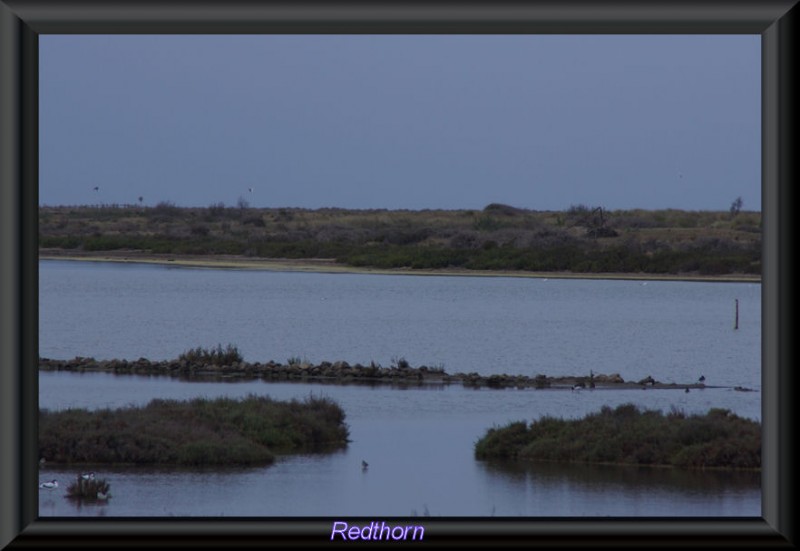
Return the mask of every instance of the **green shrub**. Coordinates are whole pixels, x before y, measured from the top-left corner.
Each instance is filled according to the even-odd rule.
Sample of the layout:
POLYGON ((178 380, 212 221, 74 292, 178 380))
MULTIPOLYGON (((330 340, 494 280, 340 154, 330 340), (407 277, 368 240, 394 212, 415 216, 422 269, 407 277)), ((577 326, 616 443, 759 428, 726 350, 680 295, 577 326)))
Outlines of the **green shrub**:
POLYGON ((577 420, 567 420, 545 417, 526 426, 524 422, 511 423, 505 428, 488 430, 486 435, 476 443, 475 454, 478 459, 512 459, 544 461, 632 464, 645 465, 669 465, 685 468, 713 468, 760 469, 761 430, 759 423, 738 417, 727 410, 712 409, 706 415, 688 415, 675 410, 666 415, 657 411, 641 410, 632 404, 623 404, 614 409, 604 405, 599 412, 577 420))
POLYGON ((343 410, 333 401, 323 398, 309 398, 303 401, 276 402, 266 397, 250 396, 242 400, 224 398, 183 401, 155 399, 143 407, 96 410, 71 409, 57 412, 39 411, 39 452, 49 463, 86 464, 129 463, 137 464, 206 465, 233 465, 266 464, 272 462, 276 453, 307 453, 328 451, 346 446, 348 434, 343 410))

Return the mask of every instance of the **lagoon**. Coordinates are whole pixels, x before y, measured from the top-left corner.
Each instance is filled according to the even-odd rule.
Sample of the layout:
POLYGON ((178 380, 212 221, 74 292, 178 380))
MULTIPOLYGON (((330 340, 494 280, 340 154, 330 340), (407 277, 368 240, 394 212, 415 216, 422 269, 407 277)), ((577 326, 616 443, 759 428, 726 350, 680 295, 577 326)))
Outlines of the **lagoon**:
MULTIPOLYGON (((42 516, 425 516, 760 516, 760 478, 759 474, 678 472, 671 470, 586 466, 492 464, 474 460, 473 443, 490 427, 546 415, 573 417, 628 402, 651 408, 704 412, 718 406, 748 418, 761 419, 760 284, 624 281, 303 273, 193 269, 146 265, 40 261, 40 356, 67 359, 73 357, 170 359, 195 346, 235 343, 247 361, 285 361, 289 358, 388 364, 403 357, 413 365, 443 366, 448 372, 572 375, 620 373, 627 381, 652 376, 664 382, 693 382, 705 374, 707 384, 723 386, 687 393, 670 390, 605 390, 574 392, 560 390, 468 389, 458 386, 406 389, 297 383, 237 382, 187 382, 163 377, 119 376, 103 373, 40 372, 40 408, 117 407, 163 398, 267 395, 280 399, 324 394, 344 407, 352 441, 346 450, 335 454, 285 457, 270 467, 205 471, 116 468, 103 471, 114 497, 105 505, 77 506, 56 492, 39 491, 42 516), (733 330, 734 300, 740 301, 740 329, 733 330), (753 387, 757 392, 735 392, 733 386, 753 387)), ((40 479, 71 478, 75 470, 43 467, 40 479)))

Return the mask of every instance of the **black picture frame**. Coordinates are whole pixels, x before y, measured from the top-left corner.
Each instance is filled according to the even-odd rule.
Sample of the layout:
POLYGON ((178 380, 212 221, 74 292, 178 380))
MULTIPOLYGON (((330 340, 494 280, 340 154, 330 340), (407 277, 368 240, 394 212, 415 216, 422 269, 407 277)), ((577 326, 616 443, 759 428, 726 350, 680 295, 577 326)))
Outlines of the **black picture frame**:
POLYGON ((211 520, 207 519, 38 519, 37 475, 38 349, 38 35, 45 34, 239 34, 244 33, 321 34, 761 34, 762 54, 762 206, 763 220, 762 327, 762 418, 763 424, 762 517, 745 519, 615 518, 457 519, 424 519, 426 546, 637 546, 794 547, 794 500, 793 370, 794 271, 793 249, 796 117, 793 103, 796 96, 794 52, 797 33, 796 0, 602 1, 404 1, 202 1, 0 0, 0 512, 0 547, 137 547, 150 545, 208 547, 324 545, 330 541, 332 518, 211 520))

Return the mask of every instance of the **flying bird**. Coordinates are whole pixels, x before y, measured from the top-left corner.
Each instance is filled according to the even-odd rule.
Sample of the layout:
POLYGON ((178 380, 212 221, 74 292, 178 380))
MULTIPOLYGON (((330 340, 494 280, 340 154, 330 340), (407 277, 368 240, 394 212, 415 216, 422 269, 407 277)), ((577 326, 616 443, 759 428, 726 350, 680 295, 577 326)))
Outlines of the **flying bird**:
POLYGON ((99 186, 94 186, 93 189, 95 191, 99 191, 99 186))
POLYGON ((362 461, 362 470, 367 470, 369 466, 367 462, 363 460, 362 461))

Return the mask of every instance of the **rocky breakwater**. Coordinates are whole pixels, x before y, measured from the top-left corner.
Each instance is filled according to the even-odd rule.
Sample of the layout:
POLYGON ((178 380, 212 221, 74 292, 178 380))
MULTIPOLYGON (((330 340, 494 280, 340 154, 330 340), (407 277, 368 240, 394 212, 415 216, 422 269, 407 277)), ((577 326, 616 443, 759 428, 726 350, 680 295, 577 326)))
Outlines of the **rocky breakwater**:
POLYGON ((449 374, 439 367, 420 366, 415 368, 403 361, 388 368, 372 362, 368 365, 352 364, 342 361, 313 364, 306 362, 290 362, 285 364, 269 361, 264 363, 241 361, 220 364, 189 360, 184 358, 156 361, 140 358, 136 360, 117 359, 99 360, 89 357, 78 357, 68 360, 39 358, 39 370, 49 371, 102 372, 121 374, 176 377, 187 380, 199 380, 232 381, 252 379, 279 381, 313 382, 339 384, 358 384, 408 386, 456 384, 476 388, 519 388, 581 390, 612 388, 646 389, 650 388, 667 389, 707 388, 704 383, 683 384, 658 382, 651 377, 638 381, 626 381, 618 374, 604 375, 591 372, 588 376, 570 376, 554 377, 541 374, 533 376, 500 374, 482 375, 475 372, 449 374))

